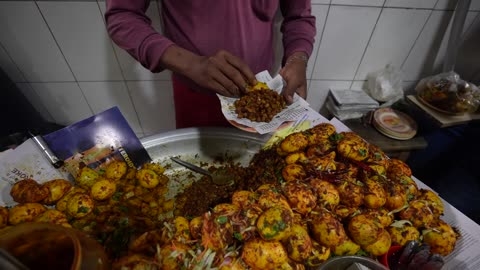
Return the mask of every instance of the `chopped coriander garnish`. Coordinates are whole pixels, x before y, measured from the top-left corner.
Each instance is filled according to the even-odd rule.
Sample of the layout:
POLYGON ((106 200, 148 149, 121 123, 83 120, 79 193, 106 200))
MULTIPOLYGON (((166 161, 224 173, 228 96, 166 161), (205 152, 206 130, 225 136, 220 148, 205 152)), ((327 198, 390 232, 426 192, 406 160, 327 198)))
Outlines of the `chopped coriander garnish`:
POLYGON ((225 224, 228 220, 229 219, 225 216, 221 216, 216 219, 217 223, 221 224, 225 224))
POLYGON ((343 137, 344 136, 338 133, 334 133, 336 134, 331 134, 333 135, 329 136, 329 140, 332 141, 336 142, 337 141, 341 140, 343 137))
POLYGON ((90 210, 90 208, 85 206, 80 206, 78 209, 78 213, 88 213, 90 210))
POLYGON ((114 193, 112 197, 113 200, 117 201, 121 200, 120 199, 123 194, 123 193, 118 191, 114 193))
POLYGON ((243 239, 242 235, 240 235, 242 234, 238 232, 234 232, 234 236, 237 240, 242 241, 243 239))

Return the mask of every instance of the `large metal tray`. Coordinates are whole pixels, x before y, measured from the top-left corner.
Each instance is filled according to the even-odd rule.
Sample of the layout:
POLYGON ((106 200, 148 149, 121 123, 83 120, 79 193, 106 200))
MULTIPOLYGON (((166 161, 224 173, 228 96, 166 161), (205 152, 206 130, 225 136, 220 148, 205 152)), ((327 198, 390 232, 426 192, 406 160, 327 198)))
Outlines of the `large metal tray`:
POLYGON ((193 182, 201 178, 201 175, 194 173, 183 167, 171 161, 170 157, 174 156, 197 165, 217 166, 222 164, 215 161, 221 160, 223 157, 227 157, 236 163, 247 166, 252 158, 261 148, 270 137, 270 135, 261 135, 254 133, 250 133, 232 128, 186 128, 157 134, 147 137, 141 139, 141 142, 149 154, 153 161, 165 166, 168 169, 164 172, 170 179, 168 186, 170 191, 166 194, 166 198, 172 198, 193 182))
POLYGON ((269 138, 269 135, 261 135, 253 133, 249 133, 232 128, 186 128, 157 134, 147 137, 141 139, 141 142, 151 157, 156 162, 161 162, 171 157, 180 155, 185 158, 190 158, 201 159, 202 161, 209 162, 220 156, 227 154, 236 161, 246 165, 254 154, 260 149, 269 138))

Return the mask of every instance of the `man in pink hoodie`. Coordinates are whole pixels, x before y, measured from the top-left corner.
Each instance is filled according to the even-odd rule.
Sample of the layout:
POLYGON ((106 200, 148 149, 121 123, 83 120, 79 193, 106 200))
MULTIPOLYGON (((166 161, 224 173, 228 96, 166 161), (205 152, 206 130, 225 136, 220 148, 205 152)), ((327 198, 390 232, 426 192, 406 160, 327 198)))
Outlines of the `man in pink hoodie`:
POLYGON ((145 13, 149 5, 150 0, 106 0, 107 10, 105 15, 108 31, 113 41, 136 59, 145 67, 154 72, 159 72, 167 68, 173 72, 172 80, 173 84, 177 128, 200 126, 223 126, 228 124, 221 112, 220 105, 215 93, 227 96, 241 96, 247 86, 255 83, 254 74, 263 70, 271 70, 274 61, 273 36, 273 25, 276 12, 279 7, 284 18, 281 27, 283 38, 284 54, 280 73, 287 82, 283 94, 287 102, 291 102, 294 92, 306 98, 306 63, 312 51, 315 33, 315 17, 311 15, 311 0, 166 0, 160 1, 164 35, 155 31, 145 13))

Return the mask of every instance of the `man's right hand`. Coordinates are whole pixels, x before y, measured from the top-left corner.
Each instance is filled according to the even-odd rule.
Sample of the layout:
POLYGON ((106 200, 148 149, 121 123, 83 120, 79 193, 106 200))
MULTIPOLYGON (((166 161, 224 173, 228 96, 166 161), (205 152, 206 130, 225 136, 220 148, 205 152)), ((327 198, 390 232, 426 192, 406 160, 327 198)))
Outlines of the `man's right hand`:
POLYGON ((256 81, 253 73, 245 62, 239 58, 226 51, 221 50, 210 56, 199 56, 176 46, 172 46, 166 50, 161 59, 164 66, 189 78, 202 87, 211 90, 224 96, 232 97, 236 97, 245 92, 248 85, 254 85, 256 81))

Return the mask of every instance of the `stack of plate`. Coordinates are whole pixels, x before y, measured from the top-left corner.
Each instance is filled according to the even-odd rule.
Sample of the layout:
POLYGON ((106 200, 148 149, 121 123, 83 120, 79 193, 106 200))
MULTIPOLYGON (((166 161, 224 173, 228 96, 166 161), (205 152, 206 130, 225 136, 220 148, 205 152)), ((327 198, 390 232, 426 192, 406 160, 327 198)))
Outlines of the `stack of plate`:
POLYGON ((407 140, 412 138, 416 135, 417 129, 417 124, 412 118, 405 114, 399 111, 394 110, 390 108, 382 108, 376 110, 373 115, 373 119, 372 121, 373 125, 378 131, 387 136, 394 139, 401 140, 407 140))

